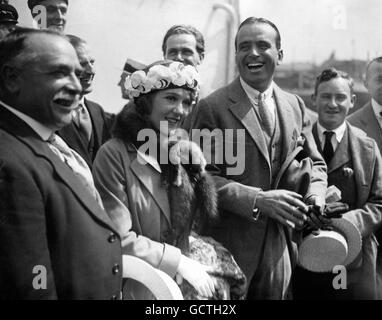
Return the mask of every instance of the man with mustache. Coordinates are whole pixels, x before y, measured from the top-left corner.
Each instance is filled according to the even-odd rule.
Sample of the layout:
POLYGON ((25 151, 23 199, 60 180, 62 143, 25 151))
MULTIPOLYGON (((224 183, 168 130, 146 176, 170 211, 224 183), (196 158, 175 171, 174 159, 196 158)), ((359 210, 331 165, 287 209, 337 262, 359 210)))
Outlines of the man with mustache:
POLYGON ((69 6, 68 0, 28 0, 28 6, 34 19, 40 14, 39 10, 34 10, 36 6, 40 5, 46 8, 46 21, 41 21, 39 27, 43 27, 45 25, 46 28, 54 30, 63 33, 65 29, 66 23, 66 17, 68 9, 68 4, 69 6))
POLYGON ((60 130, 59 135, 66 141, 68 145, 82 156, 90 167, 92 167, 92 163, 98 150, 102 144, 110 138, 110 133, 114 116, 113 114, 106 113, 100 105, 84 97, 93 91, 93 82, 95 74, 95 67, 94 69, 95 60, 86 41, 74 35, 67 35, 67 37, 75 49, 81 66, 83 70, 79 78, 82 88, 82 95, 79 108, 73 112, 73 122, 60 130))
POLYGON ((104 209, 94 185, 90 170, 85 161, 54 133, 72 122, 72 113, 78 106, 82 91, 78 76, 82 71, 75 51, 67 39, 48 30, 25 29, 19 28, 0 41, 0 299, 116 299, 120 298, 122 275, 122 256, 120 238, 104 209))
POLYGON ((273 81, 275 71, 283 56, 279 31, 272 22, 263 18, 250 17, 240 24, 236 37, 236 62, 240 76, 227 86, 216 91, 200 101, 194 113, 191 128, 215 130, 222 130, 223 136, 227 128, 237 132, 245 132, 245 140, 223 138, 213 144, 211 158, 214 163, 210 170, 214 175, 219 194, 219 207, 221 211, 220 224, 211 230, 212 235, 232 252, 236 260, 246 275, 249 283, 247 299, 290 299, 291 272, 296 258, 295 246, 290 237, 291 230, 302 227, 306 221, 315 224, 328 222, 314 216, 314 223, 307 218, 308 204, 323 205, 326 191, 326 166, 315 145, 309 126, 303 101, 298 96, 287 93, 279 88, 273 81), (311 163, 312 168, 304 190, 297 190, 297 179, 290 179, 292 184, 288 186, 278 183, 291 177, 291 171, 283 169, 283 164, 300 146, 304 147, 304 153, 301 157, 306 164, 311 163), (232 164, 221 147, 238 151, 240 143, 246 152, 237 156, 244 162, 244 172, 231 174, 232 164), (223 159, 215 159, 215 155, 223 155, 223 159))

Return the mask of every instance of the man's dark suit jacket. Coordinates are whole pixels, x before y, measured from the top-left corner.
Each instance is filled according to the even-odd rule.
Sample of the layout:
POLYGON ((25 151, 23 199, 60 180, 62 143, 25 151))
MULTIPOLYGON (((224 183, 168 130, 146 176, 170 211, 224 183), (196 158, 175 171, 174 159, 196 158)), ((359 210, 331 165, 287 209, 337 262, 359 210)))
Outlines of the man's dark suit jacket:
POLYGON ((374 111, 372 107, 371 101, 367 102, 362 108, 350 115, 347 119, 349 123, 363 130, 367 135, 375 140, 381 152, 382 152, 382 130, 375 115, 374 111))
MULTIPOLYGON (((191 128, 212 130, 217 129, 223 130, 223 135, 227 132, 226 129, 241 130, 245 132, 245 141, 229 141, 225 138, 226 147, 236 152, 240 143, 246 153, 238 155, 244 163, 244 170, 241 174, 233 175, 227 175, 227 168, 231 167, 225 157, 221 163, 216 165, 218 171, 213 173, 219 196, 219 207, 221 211, 220 223, 214 228, 212 235, 230 250, 247 277, 249 284, 257 269, 260 261, 267 258, 262 257, 268 222, 268 218, 260 213, 259 220, 253 219, 253 210, 256 196, 260 189, 267 190, 278 188, 272 182, 269 154, 260 124, 250 101, 237 78, 231 84, 216 91, 200 101, 190 118, 191 128)), ((280 121, 282 158, 280 162, 283 163, 287 158, 299 145, 299 141, 305 139, 305 145, 313 164, 313 171, 306 197, 315 195, 324 200, 326 189, 326 166, 315 145, 306 116, 304 104, 301 99, 280 89, 275 84, 274 95, 280 121)))
POLYGON ((121 290, 122 272, 122 257, 120 239, 116 230, 108 216, 84 187, 69 167, 54 154, 49 147, 28 125, 5 108, 0 105, 0 299, 107 299, 118 297, 121 290), (46 269, 46 289, 36 289, 32 284, 41 283, 35 277, 42 275, 38 271, 39 265, 46 269))
MULTIPOLYGON (((363 241, 362 250, 359 257, 348 268, 347 279, 350 284, 346 290, 332 290, 333 274, 325 275, 310 274, 306 271, 302 274, 308 274, 307 278, 302 278, 298 285, 305 289, 301 294, 304 299, 320 298, 335 299, 344 296, 348 299, 380 299, 382 295, 382 288, 379 279, 381 266, 377 264, 377 243, 374 234, 382 222, 382 159, 376 143, 373 139, 366 136, 365 132, 347 123, 345 134, 328 166, 328 178, 330 182, 335 177, 340 177, 344 183, 336 185, 340 190, 344 199, 350 199, 349 190, 357 190, 354 200, 354 207, 348 212, 344 214, 343 218, 353 222, 361 233, 363 241), (343 174, 344 168, 348 168, 352 167, 353 175, 347 176, 343 174), (314 287, 315 282, 320 289, 314 287)), ((321 145, 318 137, 317 124, 314 124, 312 130, 318 149, 322 153, 321 145)))
POLYGON ((85 105, 89 112, 92 123, 92 136, 89 144, 78 129, 74 122, 58 131, 59 134, 71 148, 81 155, 91 169, 92 168, 92 164, 96 154, 102 144, 108 140, 111 136, 111 130, 114 118, 114 115, 106 113, 100 105, 85 98, 85 105))

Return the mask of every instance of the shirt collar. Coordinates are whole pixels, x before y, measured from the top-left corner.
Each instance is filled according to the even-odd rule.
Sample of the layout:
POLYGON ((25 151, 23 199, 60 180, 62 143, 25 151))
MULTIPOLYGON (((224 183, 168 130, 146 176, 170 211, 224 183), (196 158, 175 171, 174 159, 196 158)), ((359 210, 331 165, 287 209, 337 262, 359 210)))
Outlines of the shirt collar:
POLYGON ((52 129, 44 125, 27 115, 4 103, 4 102, 0 101, 0 104, 19 118, 26 123, 40 136, 42 140, 47 141, 49 138, 54 132, 52 129))
POLYGON ((373 99, 371 99, 371 104, 374 112, 377 118, 381 118, 381 114, 380 114, 382 111, 382 105, 381 105, 376 101, 373 99))
MULTIPOLYGON (((258 97, 260 93, 259 91, 253 88, 249 85, 240 77, 240 82, 244 90, 248 96, 251 100, 255 101, 256 104, 258 104, 258 97)), ((270 85, 263 93, 262 93, 264 97, 264 100, 268 100, 268 99, 272 98, 273 94, 273 88, 274 86, 272 81, 270 85)))
POLYGON ((321 126, 319 122, 317 122, 317 130, 320 141, 322 143, 324 139, 324 132, 327 131, 331 131, 335 133, 335 138, 338 143, 340 143, 345 133, 346 129, 346 122, 343 122, 340 126, 333 130, 328 130, 321 126))

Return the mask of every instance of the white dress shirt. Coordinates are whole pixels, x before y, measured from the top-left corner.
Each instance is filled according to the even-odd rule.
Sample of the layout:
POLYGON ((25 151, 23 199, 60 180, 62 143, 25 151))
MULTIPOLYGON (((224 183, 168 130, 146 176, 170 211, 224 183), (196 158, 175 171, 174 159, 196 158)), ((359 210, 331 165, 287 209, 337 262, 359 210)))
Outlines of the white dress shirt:
POLYGON ((324 134, 325 131, 329 131, 334 132, 334 134, 331 139, 331 141, 333 148, 334 152, 335 152, 344 135, 346 128, 346 123, 344 122, 338 127, 336 129, 332 130, 328 130, 326 129, 317 122, 317 130, 318 136, 320 143, 322 151, 323 149, 325 144, 325 140, 326 136, 324 134))
MULTIPOLYGON (((240 82, 242 86, 243 89, 247 95, 257 114, 258 115, 259 115, 258 106, 258 99, 260 92, 250 86, 240 77, 240 82)), ((272 118, 273 124, 275 120, 276 106, 276 104, 273 95, 273 81, 270 86, 267 90, 262 93, 264 97, 264 101, 267 108, 269 108, 269 111, 272 118)))

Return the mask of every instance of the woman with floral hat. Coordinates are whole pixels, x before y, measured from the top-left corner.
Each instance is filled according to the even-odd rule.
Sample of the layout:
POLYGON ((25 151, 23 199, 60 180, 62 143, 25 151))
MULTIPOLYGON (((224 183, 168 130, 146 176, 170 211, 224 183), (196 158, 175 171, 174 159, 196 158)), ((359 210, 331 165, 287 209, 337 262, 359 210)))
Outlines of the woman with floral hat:
MULTIPOLYGON (((104 207, 116 225, 122 238, 123 252, 140 258, 178 280, 183 280, 181 288, 185 298, 227 298, 222 291, 227 290, 215 277, 227 273, 237 288, 245 287, 245 278, 228 251, 210 239, 196 235, 189 237, 192 231, 202 232, 205 225, 213 222, 217 214, 216 193, 213 181, 205 170, 206 162, 201 151, 197 145, 176 135, 181 123, 191 110, 195 102, 200 81, 195 67, 172 61, 158 61, 142 70, 136 71, 126 80, 125 87, 133 102, 126 106, 117 117, 114 132, 114 137, 100 149, 95 160, 93 170, 95 182, 104 203, 104 207), (223 253, 227 262, 223 267, 219 262, 223 253), (227 265, 232 265, 232 270, 227 271, 227 265), (217 255, 215 248, 220 248, 217 255)), ((146 289, 130 281, 125 286, 128 292, 128 298, 139 299, 146 299, 150 297, 146 289)))

